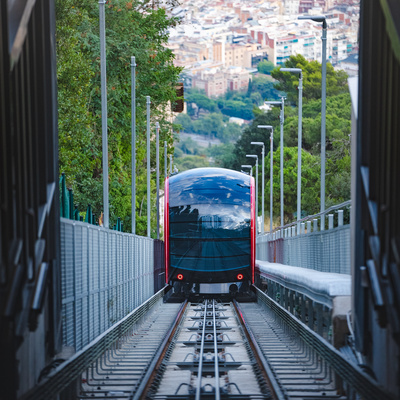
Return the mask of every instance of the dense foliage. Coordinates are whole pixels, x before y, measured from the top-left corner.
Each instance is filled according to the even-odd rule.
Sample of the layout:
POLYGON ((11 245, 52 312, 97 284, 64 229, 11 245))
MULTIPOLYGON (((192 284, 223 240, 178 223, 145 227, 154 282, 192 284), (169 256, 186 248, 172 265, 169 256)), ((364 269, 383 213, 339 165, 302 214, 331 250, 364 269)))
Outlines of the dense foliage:
POLYGON ((269 74, 273 71, 275 67, 273 63, 270 61, 269 61, 263 60, 265 61, 261 61, 257 66, 258 73, 259 72, 265 74, 269 74))
MULTIPOLYGON (((249 84, 247 93, 228 92, 223 98, 203 100, 207 107, 199 105, 199 113, 180 117, 178 121, 185 131, 203 118, 210 116, 217 108, 223 113, 231 102, 241 103, 242 112, 246 112, 246 105, 252 104, 252 119, 234 145, 231 141, 222 146, 213 146, 200 154, 208 156, 214 165, 240 170, 241 164, 250 164, 246 154, 257 154, 261 165, 261 146, 250 145, 252 141, 265 142, 265 180, 266 216, 269 209, 269 172, 270 132, 256 127, 260 125, 272 125, 274 129, 274 184, 273 189, 275 222, 279 221, 280 200, 280 107, 274 107, 267 112, 257 108, 266 100, 277 100, 280 94, 285 94, 284 125, 284 198, 285 222, 294 220, 297 208, 297 163, 298 129, 298 75, 284 72, 277 68, 272 71, 265 69, 271 65, 261 62, 260 70, 272 75, 258 74, 249 84)), ((335 71, 329 63, 327 69, 326 154, 326 207, 350 199, 350 150, 351 102, 347 84, 347 76, 344 71, 335 71)), ((309 62, 301 55, 291 56, 284 66, 302 68, 303 74, 302 141, 302 215, 319 212, 320 182, 321 124, 321 66, 317 61, 309 62)), ((259 168, 259 211, 261 214, 261 168, 259 168)), ((195 97, 185 96, 193 102, 195 97)), ((210 135, 213 128, 208 127, 210 135)), ((198 133, 192 128, 192 133, 198 133)))
MULTIPOLYGON (((168 39, 168 28, 177 24, 176 19, 168 16, 164 8, 155 7, 158 3, 146 1, 109 0, 106 4, 106 33, 107 67, 109 170, 110 227, 120 215, 126 228, 131 226, 131 94, 131 55, 136 57, 136 79, 137 191, 137 233, 145 234, 146 196, 146 96, 151 96, 151 119, 153 132, 156 119, 161 124, 160 142, 168 141, 170 153, 172 149, 172 128, 169 117, 170 103, 176 101, 176 85, 181 69, 173 66, 173 53, 164 46, 168 39)), ((97 216, 102 210, 102 167, 99 26, 99 6, 97 2, 86 0, 56 0, 56 22, 59 123, 59 142, 60 172, 66 172, 69 187, 73 188, 77 204, 82 211, 90 202, 97 216)), ((155 167, 155 141, 152 139, 151 162, 155 167)))

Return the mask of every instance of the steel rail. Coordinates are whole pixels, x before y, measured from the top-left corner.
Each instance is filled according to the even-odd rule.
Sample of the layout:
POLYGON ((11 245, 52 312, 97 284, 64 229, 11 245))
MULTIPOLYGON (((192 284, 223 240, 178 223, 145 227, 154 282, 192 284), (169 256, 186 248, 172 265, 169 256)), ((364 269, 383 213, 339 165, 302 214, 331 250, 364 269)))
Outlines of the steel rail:
POLYGON ((163 297, 168 286, 167 285, 144 303, 135 309, 120 321, 115 324, 70 358, 61 364, 36 386, 20 398, 20 400, 41 400, 53 397, 71 384, 76 379, 88 368, 123 335, 136 323, 144 316, 146 312, 150 309, 163 297))
POLYGON ((205 338, 206 320, 207 310, 207 306, 208 300, 206 300, 205 303, 204 312, 203 325, 202 330, 201 345, 199 357, 198 374, 197 385, 196 389, 195 400, 200 400, 201 396, 202 371, 203 365, 204 344, 205 338))
POLYGON ((286 400, 287 397, 278 381, 277 381, 273 372, 268 362, 259 346, 258 347, 257 341, 254 336, 243 317, 243 314, 241 310, 238 302, 234 300, 233 304, 237 314, 239 320, 243 328, 243 330, 256 360, 259 365, 262 372, 266 381, 267 381, 275 400, 286 400))
POLYGON ((156 374, 162 362, 166 352, 181 321, 187 306, 187 300, 185 300, 181 307, 175 320, 172 324, 170 329, 154 357, 153 360, 149 366, 146 373, 137 389, 135 387, 133 390, 129 397, 129 398, 134 400, 143 399, 146 397, 147 392, 151 385, 154 377, 156 374))
POLYGON ((215 301, 215 299, 213 299, 213 323, 214 345, 214 353, 215 379, 215 400, 220 400, 219 369, 219 363, 218 350, 217 339, 216 322, 215 301))
POLYGON ((294 333, 319 354, 319 355, 335 372, 339 377, 366 400, 394 400, 393 396, 385 391, 379 384, 357 366, 351 363, 336 349, 329 343, 312 330, 306 325, 296 318, 267 295, 255 286, 258 299, 274 312, 294 333))

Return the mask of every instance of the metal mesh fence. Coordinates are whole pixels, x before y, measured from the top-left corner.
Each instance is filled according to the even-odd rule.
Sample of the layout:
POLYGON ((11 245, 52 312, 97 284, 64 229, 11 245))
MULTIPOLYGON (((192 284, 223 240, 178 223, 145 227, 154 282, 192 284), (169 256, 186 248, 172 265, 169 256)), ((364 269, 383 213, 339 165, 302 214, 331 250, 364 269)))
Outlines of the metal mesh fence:
POLYGON ((312 269, 323 272, 328 272, 346 274, 351 274, 350 263, 350 225, 345 225, 324 231, 318 231, 307 233, 302 233, 296 236, 285 237, 276 239, 279 234, 272 234, 260 235, 257 239, 257 247, 256 258, 260 260, 279 263, 292 266, 312 269))
POLYGON ((101 228, 81 222, 61 218, 61 246, 63 343, 78 351, 140 305, 154 294, 154 243, 153 239, 101 228))

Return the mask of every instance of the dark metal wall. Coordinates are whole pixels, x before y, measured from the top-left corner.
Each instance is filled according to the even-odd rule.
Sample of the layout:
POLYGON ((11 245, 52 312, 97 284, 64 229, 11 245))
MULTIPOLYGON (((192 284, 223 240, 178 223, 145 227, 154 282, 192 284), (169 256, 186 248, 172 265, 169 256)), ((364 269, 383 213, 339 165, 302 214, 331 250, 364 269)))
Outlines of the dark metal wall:
POLYGON ((49 361, 51 356, 60 350, 60 317, 59 236, 57 119, 54 1, 49 0, 2 0, 0 6, 0 173, 0 361, 1 372, 0 377, 1 398, 15 399, 37 383, 40 372, 49 361))
POLYGON ((154 293, 156 293, 160 290, 166 285, 165 268, 164 246, 164 242, 160 240, 154 240, 154 293))
POLYGON ((396 0, 363 0, 361 4, 360 59, 359 98, 356 166, 355 232, 354 297, 354 323, 358 350, 363 354, 366 365, 379 382, 393 393, 400 397, 399 385, 400 381, 399 353, 400 330, 400 111, 400 3, 396 0))

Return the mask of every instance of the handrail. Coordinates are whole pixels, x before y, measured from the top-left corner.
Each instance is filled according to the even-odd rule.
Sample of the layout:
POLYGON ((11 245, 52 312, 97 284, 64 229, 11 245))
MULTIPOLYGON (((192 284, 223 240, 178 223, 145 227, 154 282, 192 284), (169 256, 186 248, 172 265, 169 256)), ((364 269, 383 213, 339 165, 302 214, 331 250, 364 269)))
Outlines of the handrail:
POLYGON ((311 219, 315 219, 332 211, 342 208, 346 207, 351 206, 351 200, 349 200, 342 203, 330 207, 324 211, 310 216, 305 217, 297 221, 292 222, 283 226, 280 226, 276 228, 271 231, 265 232, 262 234, 258 235, 258 237, 267 235, 288 227, 297 226, 297 224, 307 221, 311 219))

